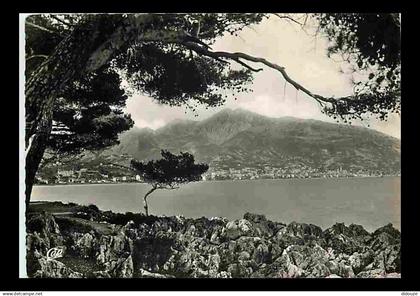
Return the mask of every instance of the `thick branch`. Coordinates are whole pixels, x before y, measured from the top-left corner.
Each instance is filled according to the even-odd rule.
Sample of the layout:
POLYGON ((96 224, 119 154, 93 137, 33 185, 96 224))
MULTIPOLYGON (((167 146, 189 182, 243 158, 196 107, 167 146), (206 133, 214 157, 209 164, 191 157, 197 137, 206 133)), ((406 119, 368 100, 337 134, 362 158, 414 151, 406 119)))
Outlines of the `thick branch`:
POLYGON ((52 18, 61 23, 65 25, 70 27, 74 27, 74 25, 67 22, 59 18, 54 15, 50 15, 51 17, 52 18))
POLYGON ((28 21, 26 21, 26 24, 33 27, 43 31, 48 32, 54 34, 61 35, 61 34, 55 31, 53 31, 44 27, 33 23, 28 21))
MULTIPOLYGON (((267 66, 280 72, 286 81, 295 87, 296 89, 301 91, 320 102, 332 103, 333 104, 337 102, 337 99, 325 97, 317 94, 313 93, 290 77, 285 70, 285 68, 276 64, 270 62, 263 58, 255 57, 244 53, 238 52, 233 53, 220 51, 213 52, 194 43, 190 42, 184 42, 183 45, 199 54, 207 56, 213 58, 224 58, 232 60, 238 62, 239 59, 241 59, 257 63, 261 63, 267 66)), ((262 69, 254 69, 254 71, 259 71, 262 69)), ((240 61, 239 63, 243 65, 240 61)))
POLYGON ((26 61, 28 61, 34 58, 41 58, 46 59, 49 57, 46 55, 38 54, 40 55, 36 55, 28 56, 30 57, 26 58, 26 61))

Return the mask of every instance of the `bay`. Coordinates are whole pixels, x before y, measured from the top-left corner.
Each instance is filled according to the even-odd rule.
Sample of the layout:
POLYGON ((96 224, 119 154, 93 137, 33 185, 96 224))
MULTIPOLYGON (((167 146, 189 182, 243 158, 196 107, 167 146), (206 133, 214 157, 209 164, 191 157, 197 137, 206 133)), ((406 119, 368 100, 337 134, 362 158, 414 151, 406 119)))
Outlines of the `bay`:
MULTIPOLYGON (((204 181, 187 184, 176 190, 156 190, 149 198, 149 214, 170 216, 175 215, 182 215, 186 217, 214 217, 219 216, 234 219, 242 218, 244 213, 249 212, 263 214, 270 220, 288 223, 293 221, 318 225, 324 229, 329 227, 338 222, 361 224, 368 232, 390 223, 400 230, 401 177, 364 178, 298 179, 261 180, 204 181)), ((141 183, 124 183, 122 184, 95 184, 40 186, 34 186, 32 201, 53 201, 72 202, 85 205, 95 204, 102 210, 111 210, 115 212, 139 212, 143 210, 142 199, 144 194, 150 189, 149 185, 141 183)))

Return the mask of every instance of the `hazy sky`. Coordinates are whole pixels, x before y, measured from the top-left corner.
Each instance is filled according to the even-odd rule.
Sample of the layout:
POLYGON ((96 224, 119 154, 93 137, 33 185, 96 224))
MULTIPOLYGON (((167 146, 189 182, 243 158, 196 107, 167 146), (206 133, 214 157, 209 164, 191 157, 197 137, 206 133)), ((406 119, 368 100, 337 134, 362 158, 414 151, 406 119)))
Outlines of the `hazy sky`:
MULTIPOLYGON (((326 56, 327 40, 320 36, 314 37, 302 31, 297 25, 273 17, 262 23, 243 30, 239 37, 226 36, 217 41, 213 49, 233 52, 238 51, 259 57, 263 57, 272 62, 284 66, 290 77, 298 82, 314 93, 326 96, 340 96, 352 94, 351 76, 340 72, 340 68, 345 71, 347 65, 331 59, 326 56)), ((237 102, 232 99, 228 100, 224 106, 206 110, 203 106, 197 111, 198 117, 194 117, 194 113, 185 107, 171 107, 160 104, 148 97, 137 95, 130 97, 127 103, 127 111, 131 114, 136 126, 156 129, 175 119, 186 119, 201 120, 210 116, 227 107, 232 109, 241 108, 272 117, 292 116, 300 118, 309 118, 335 122, 321 113, 318 103, 313 99, 302 93, 295 90, 289 83, 284 91, 284 80, 280 73, 272 69, 264 67, 264 71, 254 73, 253 92, 246 94, 239 94, 237 102)), ((392 114, 386 123, 373 118, 369 120, 370 127, 400 139, 400 115, 392 114)), ((363 124, 357 122, 352 124, 367 126, 367 122, 363 121, 363 124)), ((250 64, 257 68, 263 67, 259 64, 250 64)))

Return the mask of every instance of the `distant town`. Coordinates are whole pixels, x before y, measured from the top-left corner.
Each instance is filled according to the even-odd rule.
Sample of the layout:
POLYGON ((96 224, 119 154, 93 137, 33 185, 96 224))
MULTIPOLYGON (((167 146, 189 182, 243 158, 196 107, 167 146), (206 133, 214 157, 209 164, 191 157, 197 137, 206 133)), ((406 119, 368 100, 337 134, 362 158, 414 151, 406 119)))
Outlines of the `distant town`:
MULTIPOLYGON (((395 176, 400 176, 400 171, 379 171, 362 169, 358 168, 344 169, 340 167, 331 169, 320 168, 316 169, 303 165, 298 165, 294 164, 286 167, 274 167, 267 165, 256 167, 242 167, 238 163, 236 168, 229 168, 216 166, 210 167, 209 171, 202 176, 202 181, 225 180, 245 180, 268 179, 314 178, 331 178, 354 177, 372 177, 395 176)), ((62 167, 59 162, 47 171, 43 171, 36 177, 36 184, 41 185, 64 184, 77 184, 122 183, 143 182, 140 175, 136 174, 123 165, 115 164, 106 164, 100 163, 98 168, 86 168, 62 167)))

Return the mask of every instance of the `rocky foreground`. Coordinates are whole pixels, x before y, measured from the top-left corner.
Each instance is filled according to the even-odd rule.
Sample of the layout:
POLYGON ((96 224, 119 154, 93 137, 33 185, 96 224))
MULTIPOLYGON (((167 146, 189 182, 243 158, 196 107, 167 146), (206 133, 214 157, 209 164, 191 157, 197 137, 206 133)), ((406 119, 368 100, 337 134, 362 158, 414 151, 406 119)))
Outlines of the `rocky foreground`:
POLYGON ((182 277, 241 278, 295 278, 299 277, 344 278, 367 278, 400 277, 400 257, 401 253, 400 232, 389 224, 369 234, 361 225, 337 223, 324 231, 316 225, 293 222, 287 225, 283 223, 270 221, 262 215, 246 213, 242 219, 232 221, 222 218, 205 218, 193 219, 181 217, 160 217, 129 213, 121 214, 100 211, 96 206, 55 203, 31 205, 27 220, 27 268, 29 277, 78 278, 138 278, 143 277, 166 278, 182 277), (64 257, 47 260, 46 254, 49 248, 64 247, 64 257))

